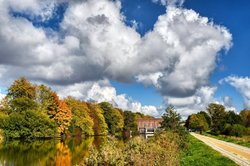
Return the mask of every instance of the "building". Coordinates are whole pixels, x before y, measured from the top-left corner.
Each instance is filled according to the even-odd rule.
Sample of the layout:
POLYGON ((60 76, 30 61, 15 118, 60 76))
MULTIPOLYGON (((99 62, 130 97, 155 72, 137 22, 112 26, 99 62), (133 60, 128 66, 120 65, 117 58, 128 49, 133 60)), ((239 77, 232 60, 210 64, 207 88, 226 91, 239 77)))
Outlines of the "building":
POLYGON ((160 123, 164 120, 161 118, 141 118, 137 120, 138 130, 140 134, 152 134, 161 127, 161 124, 160 123))

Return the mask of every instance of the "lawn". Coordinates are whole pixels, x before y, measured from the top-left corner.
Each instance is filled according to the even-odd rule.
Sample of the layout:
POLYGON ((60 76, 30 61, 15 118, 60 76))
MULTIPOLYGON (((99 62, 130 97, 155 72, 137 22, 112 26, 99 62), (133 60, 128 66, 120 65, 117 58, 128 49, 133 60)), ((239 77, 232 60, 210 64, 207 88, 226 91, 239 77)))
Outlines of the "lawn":
POLYGON ((184 166, 238 166, 233 161, 223 156, 218 152, 214 150, 197 139, 190 135, 188 137, 189 142, 188 143, 188 149, 182 152, 181 157, 181 165, 184 166))
POLYGON ((204 133, 204 135, 215 138, 221 140, 228 142, 234 143, 240 145, 250 148, 250 136, 237 137, 233 136, 219 135, 218 136, 212 135, 208 133, 204 133))

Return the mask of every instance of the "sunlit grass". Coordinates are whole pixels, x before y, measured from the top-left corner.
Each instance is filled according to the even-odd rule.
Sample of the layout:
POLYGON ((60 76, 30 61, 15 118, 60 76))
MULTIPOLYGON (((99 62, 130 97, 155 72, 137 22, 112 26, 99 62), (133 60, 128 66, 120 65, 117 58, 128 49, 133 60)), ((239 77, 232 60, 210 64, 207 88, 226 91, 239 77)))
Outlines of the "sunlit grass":
POLYGON ((212 135, 208 133, 204 133, 204 135, 215 138, 221 140, 228 142, 234 143, 240 145, 250 148, 250 136, 246 136, 238 137, 233 136, 219 135, 218 136, 212 135))
POLYGON ((181 159, 181 165, 184 166, 235 166, 238 165, 234 163, 234 162, 227 158, 223 156, 218 152, 214 150, 197 139, 190 135, 188 137, 189 142, 188 144, 188 148, 186 151, 182 152, 181 159))

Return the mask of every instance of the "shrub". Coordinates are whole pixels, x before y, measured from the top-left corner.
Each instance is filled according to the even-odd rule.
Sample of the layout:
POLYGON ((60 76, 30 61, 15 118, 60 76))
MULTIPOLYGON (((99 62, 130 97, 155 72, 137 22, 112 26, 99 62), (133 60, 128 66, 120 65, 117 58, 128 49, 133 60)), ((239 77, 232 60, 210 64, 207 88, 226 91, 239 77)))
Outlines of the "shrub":
POLYGON ((84 162, 85 165, 123 165, 124 161, 123 150, 123 148, 119 148, 118 141, 114 138, 108 138, 107 142, 106 142, 101 146, 99 150, 95 147, 94 146, 90 147, 90 154, 89 156, 84 162))
POLYGON ((227 135, 240 137, 244 135, 248 135, 248 129, 243 126, 244 125, 236 124, 232 125, 228 124, 225 124, 223 134, 227 135))
POLYGON ((178 143, 180 138, 177 133, 175 133, 168 131, 164 131, 157 134, 153 137, 148 140, 146 140, 140 137, 135 137, 128 141, 124 147, 118 146, 118 141, 114 139, 109 139, 106 144, 102 145, 99 151, 94 147, 91 147, 90 152, 90 156, 86 159, 84 164, 89 165, 160 165, 168 165, 170 166, 179 165, 179 148, 180 148, 178 143))
POLYGON ((240 137, 246 134, 247 129, 243 126, 238 124, 234 124, 232 127, 231 132, 230 130, 230 135, 240 137))
POLYGON ((175 133, 167 131, 168 132, 164 131, 155 135, 154 137, 149 139, 150 140, 145 140, 139 137, 136 137, 129 141, 126 146, 124 150, 126 164, 131 165, 179 165, 179 153, 178 148, 179 150, 178 142, 180 137, 175 133))

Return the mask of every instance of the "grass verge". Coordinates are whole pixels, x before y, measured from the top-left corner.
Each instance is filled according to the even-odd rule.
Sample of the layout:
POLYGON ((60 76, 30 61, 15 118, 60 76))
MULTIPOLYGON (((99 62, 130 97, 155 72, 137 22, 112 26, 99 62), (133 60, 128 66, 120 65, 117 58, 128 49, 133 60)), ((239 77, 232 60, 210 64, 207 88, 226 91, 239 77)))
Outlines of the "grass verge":
POLYGON ((233 143, 243 146, 250 148, 250 136, 246 136, 238 137, 233 136, 219 135, 218 136, 212 135, 208 133, 204 133, 204 135, 214 138, 224 141, 233 143))
POLYGON ((188 144, 188 148, 187 150, 182 152, 181 157, 181 166, 226 166, 237 166, 237 164, 222 155, 218 152, 214 150, 202 142, 195 138, 189 134, 188 137, 189 142, 188 144))

